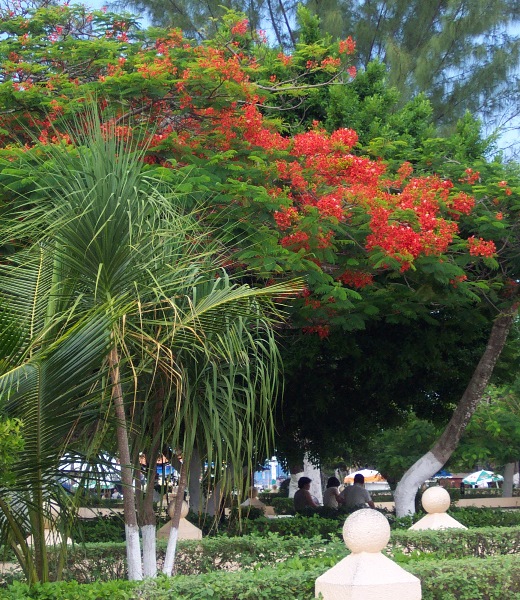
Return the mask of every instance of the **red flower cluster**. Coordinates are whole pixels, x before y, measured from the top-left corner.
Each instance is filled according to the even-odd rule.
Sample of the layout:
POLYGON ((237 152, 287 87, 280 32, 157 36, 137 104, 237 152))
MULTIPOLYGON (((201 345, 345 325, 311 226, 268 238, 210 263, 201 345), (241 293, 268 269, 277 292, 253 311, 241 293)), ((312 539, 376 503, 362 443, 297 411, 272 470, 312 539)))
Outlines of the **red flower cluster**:
POLYGON ((373 275, 362 271, 346 270, 337 278, 337 280, 350 287, 361 289, 373 284, 373 275))
POLYGON ((330 138, 326 133, 316 130, 312 130, 307 132, 295 135, 292 141, 292 145, 291 154, 298 157, 306 157, 308 163, 310 159, 316 155, 324 155, 329 154, 332 150, 332 146, 330 138))
POLYGON ((331 217, 339 221, 344 220, 345 217, 342 205, 341 198, 339 198, 334 194, 323 195, 316 203, 317 207, 321 216, 324 217, 331 217))
POLYGON ((450 280, 450 284, 454 287, 456 288, 458 285, 460 283, 467 280, 467 275, 463 274, 465 275, 460 275, 450 280))
POLYGON ((231 34, 233 35, 237 35, 241 36, 245 35, 248 31, 248 27, 249 23, 247 19, 245 19, 236 23, 231 29, 231 34))
POLYGON ((460 192, 452 197, 446 202, 446 206, 450 209, 450 213, 453 218, 458 219, 460 214, 469 215, 473 209, 475 205, 475 198, 469 195, 464 192, 460 192))
POLYGON ((473 171, 473 169, 469 168, 468 167, 465 171, 465 175, 458 180, 463 183, 467 183, 471 185, 474 185, 480 178, 480 172, 478 171, 473 171))
MULTIPOLYGON (((367 238, 367 249, 380 248, 387 254, 401 263, 401 271, 407 270, 420 254, 431 255, 445 252, 459 229, 454 221, 449 221, 440 216, 441 206, 447 204, 452 183, 435 177, 428 177, 421 179, 413 179, 405 186, 400 194, 386 195, 386 207, 380 203, 369 207, 368 211, 371 215, 371 233, 367 238)), ((465 210, 466 205, 456 204, 465 210)))
POLYGON ((504 189, 504 193, 508 196, 509 196, 513 193, 512 192, 511 188, 508 187, 508 185, 507 181, 500 181, 498 184, 499 187, 504 189))
POLYGON ((295 251, 302 249, 308 250, 310 249, 309 240, 309 235, 302 231, 298 231, 282 238, 280 243, 284 247, 289 248, 295 251))
POLYGON ((302 331, 307 334, 316 334, 322 339, 326 339, 330 334, 330 325, 313 325, 311 326, 302 327, 302 331))
POLYGON ((493 241, 487 241, 479 237, 472 236, 467 239, 468 244, 469 252, 471 256, 475 256, 492 257, 496 254, 496 247, 493 241))
POLYGON ((355 42, 350 35, 344 40, 340 41, 339 46, 339 53, 341 54, 345 54, 349 55, 354 53, 356 47, 356 43, 355 42))
POLYGON ((292 56, 284 54, 285 53, 279 53, 277 57, 282 63, 285 66, 287 66, 291 64, 292 62, 292 56))
POLYGON ((279 229, 283 231, 287 229, 293 225, 298 219, 298 210, 294 207, 290 207, 285 210, 281 211, 274 211, 274 218, 276 222, 279 229))

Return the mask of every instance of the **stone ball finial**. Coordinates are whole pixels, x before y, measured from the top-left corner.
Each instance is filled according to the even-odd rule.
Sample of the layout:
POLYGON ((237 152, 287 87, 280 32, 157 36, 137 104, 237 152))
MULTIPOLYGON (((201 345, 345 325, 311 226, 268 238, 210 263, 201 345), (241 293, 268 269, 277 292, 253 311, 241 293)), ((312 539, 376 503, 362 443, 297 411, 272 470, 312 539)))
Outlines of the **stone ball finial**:
POLYGON ((371 509, 360 509, 351 514, 346 520, 343 529, 343 538, 346 545, 354 554, 362 552, 377 553, 384 549, 390 538, 390 527, 388 521, 382 514, 375 510, 371 509))
POLYGON ((426 489, 422 496, 422 506, 427 513, 444 513, 449 509, 451 500, 448 491, 441 486, 434 486, 426 489))
MULTIPOLYGON (((189 511, 189 507, 188 502, 184 501, 183 501, 181 509, 181 518, 185 518, 187 515, 189 511)), ((174 513, 175 509, 175 505, 176 503, 177 502, 173 501, 169 503, 168 508, 168 514, 171 520, 173 518, 174 513)))

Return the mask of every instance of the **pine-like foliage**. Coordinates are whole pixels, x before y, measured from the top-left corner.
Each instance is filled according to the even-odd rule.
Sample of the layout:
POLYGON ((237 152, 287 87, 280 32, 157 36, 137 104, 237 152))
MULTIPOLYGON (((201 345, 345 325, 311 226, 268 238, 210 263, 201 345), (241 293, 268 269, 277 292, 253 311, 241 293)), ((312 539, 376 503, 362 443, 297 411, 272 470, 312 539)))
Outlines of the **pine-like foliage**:
MULTIPOLYGON (((350 35, 356 40, 358 65, 366 68, 370 61, 378 59, 388 68, 388 83, 399 90, 403 104, 423 91, 432 103, 435 123, 450 127, 468 111, 479 115, 490 130, 496 127, 509 128, 516 117, 520 102, 519 41, 520 4, 518 0, 382 0, 308 0, 302 4, 320 19, 321 34, 340 39, 350 35)), ((215 21, 228 9, 245 12, 252 30, 263 26, 271 41, 290 50, 298 42, 297 3, 292 0, 167 0, 122 0, 123 6, 146 13, 154 24, 181 28, 187 36, 201 39, 212 37, 215 31, 215 21)))
POLYGON ((518 104, 518 69, 520 42, 516 26, 520 18, 520 3, 516 0, 471 0, 444 0, 424 2, 417 0, 380 0, 376 2, 361 0, 349 2, 342 0, 310 0, 306 6, 320 17, 323 31, 339 37, 351 34, 356 41, 360 66, 366 67, 370 60, 377 58, 386 64, 389 71, 389 83, 397 87, 405 101, 420 92, 425 92, 433 105, 435 122, 440 123, 452 123, 467 110, 502 124, 518 104))

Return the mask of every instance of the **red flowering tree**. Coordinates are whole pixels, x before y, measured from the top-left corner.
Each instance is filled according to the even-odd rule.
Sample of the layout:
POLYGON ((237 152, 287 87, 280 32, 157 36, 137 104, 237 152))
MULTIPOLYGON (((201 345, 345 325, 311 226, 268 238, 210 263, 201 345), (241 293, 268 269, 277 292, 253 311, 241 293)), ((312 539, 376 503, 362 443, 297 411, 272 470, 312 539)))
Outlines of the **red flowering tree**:
MULTIPOLYGON (((260 33, 252 35, 242 17, 229 12, 216 39, 201 46, 186 40, 178 30, 140 32, 130 17, 66 6, 37 11, 32 18, 8 14, 3 17, 0 56, 2 64, 0 131, 4 169, 0 181, 8 189, 12 184, 18 155, 44 152, 46 144, 60 144, 70 152, 69 127, 81 127, 81 116, 86 99, 97 98, 107 128, 116 126, 119 137, 143 139, 149 169, 191 196, 192 203, 205 202, 202 218, 228 232, 228 268, 258 281, 305 275, 307 290, 290 306, 293 327, 325 340, 331 332, 361 330, 370 320, 388 318, 429 319, 436 307, 478 303, 484 295, 499 311, 511 306, 517 277, 515 229, 507 226, 516 216, 516 188, 508 183, 501 169, 484 165, 479 172, 468 158, 442 166, 442 140, 430 140, 419 156, 388 155, 385 145, 373 139, 366 149, 360 146, 357 133, 346 125, 328 132, 320 121, 298 126, 283 114, 303 113, 325 89, 346 88, 355 74, 348 61, 356 46, 350 38, 334 44, 322 40, 299 45, 291 57, 270 49, 260 33)), ((17 186, 29 191, 37 169, 17 186)))

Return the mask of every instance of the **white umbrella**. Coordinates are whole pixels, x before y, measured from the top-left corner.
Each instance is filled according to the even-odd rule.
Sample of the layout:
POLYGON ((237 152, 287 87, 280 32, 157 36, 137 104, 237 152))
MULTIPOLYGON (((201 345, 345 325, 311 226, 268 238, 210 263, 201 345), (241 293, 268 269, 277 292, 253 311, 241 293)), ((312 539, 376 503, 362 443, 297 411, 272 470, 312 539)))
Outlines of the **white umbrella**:
POLYGON ((487 483, 494 482, 503 481, 503 476, 494 474, 494 472, 485 470, 481 470, 473 473, 469 475, 463 479, 463 483, 467 485, 476 485, 480 483, 487 483))

